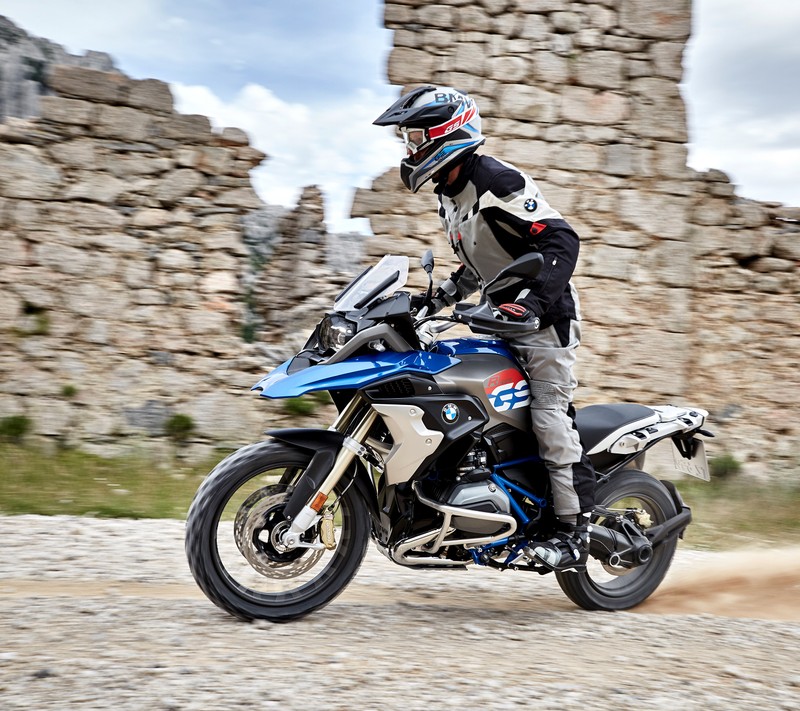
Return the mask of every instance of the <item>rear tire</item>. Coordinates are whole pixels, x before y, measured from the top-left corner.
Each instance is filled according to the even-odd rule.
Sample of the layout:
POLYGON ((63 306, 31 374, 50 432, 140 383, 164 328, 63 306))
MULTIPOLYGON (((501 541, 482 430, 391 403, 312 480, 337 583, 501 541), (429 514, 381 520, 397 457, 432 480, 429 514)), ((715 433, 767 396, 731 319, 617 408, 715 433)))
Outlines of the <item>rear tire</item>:
MULTIPOLYGON (((187 517, 185 546, 190 569, 197 583, 211 601, 237 618, 287 621, 304 616, 326 605, 339 595, 356 573, 365 555, 370 533, 370 523, 366 508, 353 486, 342 493, 338 487, 330 496, 340 496, 335 551, 318 551, 299 548, 288 552, 275 549, 272 530, 286 523, 281 512, 287 498, 287 485, 294 483, 308 466, 312 453, 271 441, 244 447, 220 463, 202 484, 195 496, 187 517)), ((309 542, 321 540, 313 528, 303 538, 309 542)))
MULTIPOLYGON (((655 591, 667 573, 677 546, 677 535, 654 548, 652 558, 647 562, 629 570, 611 570, 590 556, 585 571, 573 571, 557 572, 556 577, 564 593, 576 604, 586 610, 625 610, 640 604, 655 591)), ((623 470, 596 488, 596 503, 607 508, 640 508, 648 513, 654 526, 663 523, 677 514, 675 505, 669 492, 663 484, 645 472, 633 470, 623 470)), ((596 516, 593 520, 594 527, 603 523, 596 516)))

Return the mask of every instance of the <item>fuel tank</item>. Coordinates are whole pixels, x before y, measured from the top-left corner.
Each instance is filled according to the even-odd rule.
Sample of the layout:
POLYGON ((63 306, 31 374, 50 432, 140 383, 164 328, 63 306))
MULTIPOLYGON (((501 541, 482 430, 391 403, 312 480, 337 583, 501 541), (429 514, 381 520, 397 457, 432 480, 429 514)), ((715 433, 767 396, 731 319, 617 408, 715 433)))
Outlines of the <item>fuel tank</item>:
POLYGON ((470 394, 482 402, 490 418, 486 431, 500 424, 510 425, 526 432, 530 432, 530 390, 525 374, 507 345, 502 340, 475 338, 457 339, 438 341, 432 350, 439 354, 458 358, 461 362, 434 376, 437 383, 443 392, 458 392, 470 394))

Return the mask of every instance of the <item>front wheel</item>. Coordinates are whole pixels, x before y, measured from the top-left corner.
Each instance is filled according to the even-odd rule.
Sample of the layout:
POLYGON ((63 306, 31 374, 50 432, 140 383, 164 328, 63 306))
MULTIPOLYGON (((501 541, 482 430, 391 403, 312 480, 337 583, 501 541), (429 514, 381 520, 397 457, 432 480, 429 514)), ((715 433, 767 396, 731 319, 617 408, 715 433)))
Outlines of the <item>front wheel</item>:
POLYGON ((195 496, 187 517, 185 546, 190 568, 197 583, 211 601, 234 616, 246 620, 258 618, 276 621, 286 621, 301 617, 331 602, 345 587, 356 573, 365 555, 370 529, 368 514, 354 487, 334 490, 326 503, 334 514, 332 531, 321 532, 319 524, 305 533, 301 539, 312 546, 287 549, 280 544, 280 534, 288 525, 283 515, 290 488, 304 472, 311 459, 312 454, 277 442, 265 442, 242 448, 220 463, 203 483, 195 496))
MULTIPOLYGON (((557 572, 556 577, 561 588, 574 603, 587 610, 622 610, 631 608, 641 603, 654 592, 665 576, 671 563, 677 544, 677 535, 654 547, 652 556, 647 562, 632 568, 615 567, 590 557, 585 571, 579 572, 571 571, 557 572)), ((633 470, 623 470, 599 486, 596 495, 596 505, 619 512, 632 512, 643 529, 663 523, 677 514, 675 505, 666 487, 647 473, 633 470)), ((604 517, 594 517, 592 523, 594 527, 604 525, 604 517)))

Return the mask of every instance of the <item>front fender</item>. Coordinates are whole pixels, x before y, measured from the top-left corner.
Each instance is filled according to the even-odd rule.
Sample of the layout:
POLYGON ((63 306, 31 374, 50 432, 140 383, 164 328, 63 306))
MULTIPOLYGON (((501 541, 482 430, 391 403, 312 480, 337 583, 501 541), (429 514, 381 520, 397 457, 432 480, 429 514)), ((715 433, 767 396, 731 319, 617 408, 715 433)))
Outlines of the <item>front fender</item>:
POLYGON ((403 353, 391 352, 358 356, 336 363, 310 366, 294 373, 288 372, 291 361, 285 362, 256 384, 251 390, 261 390, 260 396, 271 398, 282 398, 299 397, 309 392, 332 390, 356 390, 370 385, 382 379, 403 373, 413 373, 435 375, 459 363, 459 359, 448 355, 419 351, 411 351, 403 353))
MULTIPOLYGON (((284 443, 302 450, 315 452, 308 467, 295 484, 294 491, 287 502, 284 513, 287 517, 293 519, 311 499, 329 472, 343 443, 344 435, 336 431, 304 428, 306 429, 284 429, 267 431, 266 434, 284 443)), ((375 486, 369 473, 361 460, 357 458, 354 461, 356 468, 354 485, 368 509, 371 517, 376 523, 380 521, 380 516, 375 486)))

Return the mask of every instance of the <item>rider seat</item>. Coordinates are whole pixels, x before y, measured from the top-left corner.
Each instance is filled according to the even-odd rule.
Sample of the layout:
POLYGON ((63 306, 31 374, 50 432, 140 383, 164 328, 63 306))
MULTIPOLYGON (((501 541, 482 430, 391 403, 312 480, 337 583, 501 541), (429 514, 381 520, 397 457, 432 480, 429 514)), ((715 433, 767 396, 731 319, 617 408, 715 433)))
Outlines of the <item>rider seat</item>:
POLYGON ((648 407, 636 404, 605 404, 588 406, 577 410, 575 420, 584 448, 588 454, 593 454, 595 450, 601 443, 605 445, 600 451, 631 430, 653 424, 659 421, 659 416, 655 411, 648 407), (610 437, 611 441, 605 442, 610 437))

